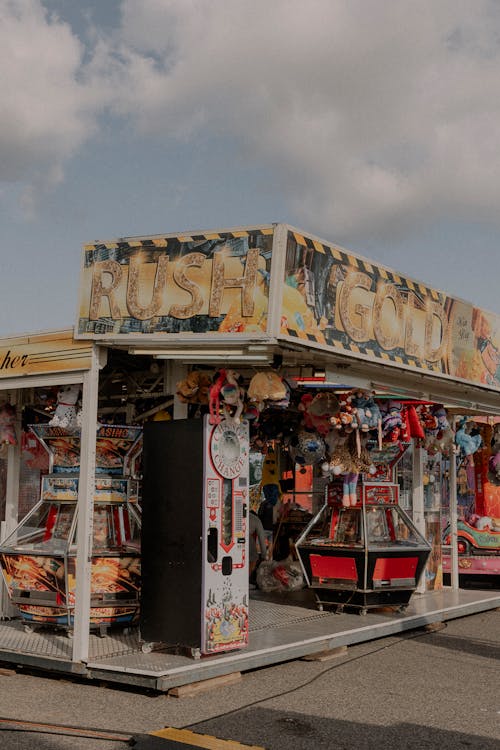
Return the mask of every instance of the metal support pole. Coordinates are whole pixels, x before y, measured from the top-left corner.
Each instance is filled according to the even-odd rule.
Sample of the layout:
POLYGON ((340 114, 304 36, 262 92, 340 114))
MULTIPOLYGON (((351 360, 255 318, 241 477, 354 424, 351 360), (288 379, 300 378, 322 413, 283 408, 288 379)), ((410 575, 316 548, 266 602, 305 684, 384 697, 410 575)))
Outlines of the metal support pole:
MULTIPOLYGON (((451 576, 451 588, 457 590, 459 589, 458 545, 457 544, 458 539, 457 530, 458 507, 457 500, 457 456, 451 451, 449 466, 449 494, 450 492, 449 505, 450 541, 451 547, 450 554, 451 576)), ((455 418, 453 418, 452 428, 455 432, 455 418)))
MULTIPOLYGON (((16 420, 16 429, 17 445, 7 447, 7 471, 6 494, 5 521, 5 531, 6 535, 10 534, 18 524, 19 504, 19 493, 21 454, 20 435, 21 415, 18 409, 16 420)), ((12 405, 17 405, 19 401, 19 392, 9 399, 12 405)))
MULTIPOLYGON (((19 496, 21 453, 20 437, 21 433, 21 414, 19 408, 17 412, 15 429, 16 431, 17 443, 15 446, 9 445, 7 449, 7 470, 5 516, 5 520, 1 523, 0 534, 0 541, 3 541, 15 528, 18 524, 19 508, 19 496)), ((15 616, 16 610, 11 603, 4 581, 0 581, 0 585, 2 589, 0 593, 0 619, 5 619, 15 616)), ((9 398, 12 405, 18 405, 20 401, 19 392, 17 392, 9 398)))
POLYGON ((96 432, 97 424, 99 367, 97 353, 94 346, 91 368, 83 375, 80 475, 78 487, 76 577, 73 653, 72 657, 74 662, 83 662, 88 659, 89 643, 91 587, 91 568, 93 537, 93 505, 95 478, 96 432))
MULTIPOLYGON (((422 535, 426 537, 425 519, 424 510, 424 493, 423 476, 424 454, 423 448, 415 443, 413 453, 413 522, 422 535)), ((425 593, 425 575, 423 574, 416 590, 419 593, 425 593)))

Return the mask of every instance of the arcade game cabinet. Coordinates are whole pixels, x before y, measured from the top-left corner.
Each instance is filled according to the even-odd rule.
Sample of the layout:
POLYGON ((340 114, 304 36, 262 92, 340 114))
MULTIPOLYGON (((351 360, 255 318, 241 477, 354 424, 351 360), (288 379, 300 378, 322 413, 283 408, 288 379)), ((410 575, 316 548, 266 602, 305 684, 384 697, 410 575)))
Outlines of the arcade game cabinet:
POLYGON ((398 503, 399 486, 393 482, 392 465, 386 464, 386 469, 380 472, 375 482, 366 476, 358 482, 356 503, 346 508, 342 502, 342 486, 334 482, 330 485, 324 505, 312 520, 295 544, 308 586, 313 589, 320 611, 325 606, 334 606, 339 613, 346 606, 356 608, 362 616, 371 608, 389 606, 404 611, 418 583, 431 550, 429 544, 419 532, 398 503))
POLYGON ((144 428, 144 468, 142 516, 142 566, 143 576, 140 628, 143 652, 151 651, 155 643, 186 650, 194 657, 242 648, 248 643, 248 572, 249 442, 248 423, 224 419, 217 424, 210 424, 209 416, 203 418, 147 423, 144 428))
MULTIPOLYGON (((40 500, 0 547, 0 559, 2 571, 12 603, 17 607, 28 631, 38 625, 47 624, 72 628, 75 602, 77 505, 80 458, 80 434, 75 432, 70 434, 60 427, 41 424, 31 426, 31 430, 49 454, 49 473, 42 476, 40 500)), ((138 481, 135 474, 141 447, 141 427, 101 425, 96 434, 96 464, 91 572, 91 602, 90 617, 91 627, 98 627, 101 632, 114 622, 128 625, 138 621, 140 574, 140 513, 138 507, 138 481)))

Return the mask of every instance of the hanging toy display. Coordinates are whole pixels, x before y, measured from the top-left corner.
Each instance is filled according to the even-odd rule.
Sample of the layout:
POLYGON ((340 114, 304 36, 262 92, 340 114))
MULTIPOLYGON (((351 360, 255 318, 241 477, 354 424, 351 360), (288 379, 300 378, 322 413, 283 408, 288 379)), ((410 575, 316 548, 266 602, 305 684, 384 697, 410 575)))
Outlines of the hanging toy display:
POLYGON ((180 381, 176 385, 176 394, 182 403, 207 405, 209 401, 209 392, 212 381, 211 375, 202 371, 191 371, 184 380, 180 381))
POLYGON ((382 418, 382 430, 384 438, 389 442, 397 442, 400 438, 403 427, 404 426, 402 414, 402 405, 400 402, 391 400, 388 403, 382 418))
POLYGON ((482 446, 482 438, 477 427, 471 427, 469 432, 467 429, 467 418, 463 417, 459 422, 459 426, 455 434, 455 442, 458 448, 460 455, 465 456, 471 456, 482 446))
POLYGON ((234 422, 239 422, 243 411, 244 405, 243 400, 244 396, 244 392, 239 383, 240 375, 233 370, 221 369, 217 374, 214 382, 210 388, 209 393, 209 418, 210 424, 219 424, 222 418, 228 419, 234 422), (222 406, 224 414, 220 415, 222 406))
POLYGON ((339 413, 331 418, 331 424, 337 429, 346 432, 351 432, 357 427, 357 423, 353 405, 352 404, 352 396, 348 393, 340 394, 339 401, 339 413))
MULTIPOLYGON (((357 428, 363 432, 368 432, 372 427, 372 413, 371 409, 375 408, 374 399, 363 391, 356 391, 351 399, 351 405, 356 418, 357 428)), ((377 421, 373 426, 377 427, 377 421)))
POLYGON ((339 413, 340 408, 339 401, 335 394, 328 392, 321 392, 313 396, 309 393, 303 395, 298 407, 303 414, 303 424, 306 429, 317 431, 324 438, 332 427, 332 421, 339 413))
POLYGON ((254 375, 250 381, 247 391, 247 396, 250 402, 255 404, 260 411, 267 405, 279 405, 284 408, 288 405, 290 396, 289 390, 281 377, 274 371, 259 372, 254 375))

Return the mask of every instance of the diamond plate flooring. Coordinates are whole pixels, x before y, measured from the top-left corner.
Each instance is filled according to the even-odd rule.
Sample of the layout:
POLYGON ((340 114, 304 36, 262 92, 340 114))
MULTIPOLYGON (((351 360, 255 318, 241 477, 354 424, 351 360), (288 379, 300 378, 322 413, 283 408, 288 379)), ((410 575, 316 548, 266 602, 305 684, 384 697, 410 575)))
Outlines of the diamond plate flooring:
MULTIPOLYGON (((26 627, 20 620, 0 621, 0 652, 14 652, 71 661, 72 655, 72 639, 62 630, 58 631, 48 626, 38 626, 32 631, 26 633, 26 627)), ((297 623, 328 617, 330 615, 301 607, 256 600, 251 600, 249 633, 271 628, 277 628, 297 623)), ((140 650, 138 627, 128 629, 109 628, 106 634, 102 637, 93 633, 90 635, 89 650, 89 661, 96 661, 134 653, 140 650)))
POLYGON ((157 644, 151 653, 142 653, 138 627, 125 630, 110 627, 105 635, 90 634, 89 657, 86 664, 72 662, 72 640, 64 632, 41 627, 34 632, 26 632, 22 622, 16 620, 0 622, 0 661, 29 664, 48 671, 55 670, 71 673, 165 691, 172 687, 236 671, 243 671, 292 659, 318 651, 367 641, 419 627, 430 622, 442 621, 500 607, 500 591, 475 591, 446 589, 440 592, 431 592, 413 597, 406 613, 396 613, 390 610, 369 612, 365 617, 346 613, 340 615, 317 611, 306 594, 292 604, 282 597, 267 599, 258 593, 250 601, 250 639, 248 648, 195 660, 184 653, 172 653, 157 644))

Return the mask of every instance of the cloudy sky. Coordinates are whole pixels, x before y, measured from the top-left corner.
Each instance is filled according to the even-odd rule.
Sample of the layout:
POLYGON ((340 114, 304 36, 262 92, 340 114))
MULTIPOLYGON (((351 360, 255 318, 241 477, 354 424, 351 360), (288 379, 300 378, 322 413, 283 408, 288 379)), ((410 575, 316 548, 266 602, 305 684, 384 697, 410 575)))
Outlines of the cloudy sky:
POLYGON ((500 2, 481 0, 143 0, 0 0, 0 260, 1 336, 74 325, 82 244, 120 237, 283 221, 500 314, 500 2))

